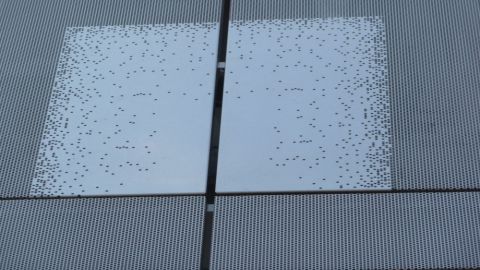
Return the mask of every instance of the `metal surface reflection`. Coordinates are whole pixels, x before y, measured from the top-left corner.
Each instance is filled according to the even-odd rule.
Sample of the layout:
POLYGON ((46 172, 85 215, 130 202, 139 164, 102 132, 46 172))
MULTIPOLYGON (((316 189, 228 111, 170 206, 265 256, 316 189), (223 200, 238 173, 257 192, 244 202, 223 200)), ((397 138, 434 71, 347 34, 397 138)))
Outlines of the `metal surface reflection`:
POLYGON ((390 162, 391 149, 390 136, 390 114, 388 90, 385 33, 383 21, 380 17, 341 17, 325 19, 302 19, 235 21, 230 24, 219 161, 217 191, 223 192, 372 189, 391 189, 390 162))
POLYGON ((182 193, 204 193, 207 170, 218 34, 218 23, 176 24, 119 26, 74 27, 67 29, 48 112, 48 117, 30 195, 84 195, 107 194, 182 193))

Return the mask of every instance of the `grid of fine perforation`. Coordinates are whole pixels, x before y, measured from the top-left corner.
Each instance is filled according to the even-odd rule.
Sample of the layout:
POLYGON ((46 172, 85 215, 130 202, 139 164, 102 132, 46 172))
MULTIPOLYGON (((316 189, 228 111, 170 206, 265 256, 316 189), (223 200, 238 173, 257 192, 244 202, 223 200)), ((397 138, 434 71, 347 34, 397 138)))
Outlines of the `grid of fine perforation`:
POLYGON ((328 194, 306 195, 220 196, 216 201, 211 268, 216 269, 430 269, 450 268, 455 269, 478 266, 480 262, 480 214, 477 206, 480 202, 480 194, 472 192, 459 193, 397 193, 375 194, 328 194))
POLYGON ((56 199, 8 200, 0 202, 0 237, 2 244, 0 251, 0 269, 197 269, 200 261, 205 199, 200 196, 181 196, 183 197, 138 198, 56 199))

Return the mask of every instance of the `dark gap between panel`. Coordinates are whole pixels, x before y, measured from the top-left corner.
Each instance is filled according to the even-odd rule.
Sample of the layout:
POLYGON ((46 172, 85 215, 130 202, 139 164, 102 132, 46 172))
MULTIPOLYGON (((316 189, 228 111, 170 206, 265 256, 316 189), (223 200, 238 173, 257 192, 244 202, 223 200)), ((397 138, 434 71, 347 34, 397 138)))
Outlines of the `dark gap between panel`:
MULTIPOLYGON (((350 190, 336 191, 332 190, 316 191, 284 191, 262 192, 225 192, 214 194, 217 196, 229 197, 234 196, 276 196, 315 195, 344 194, 385 194, 408 193, 457 193, 480 192, 480 188, 454 189, 448 188, 450 189, 420 189, 398 190, 350 190)), ((187 194, 140 194, 118 195, 91 195, 87 196, 83 195, 71 196, 61 196, 39 197, 4 197, 0 198, 0 201, 23 200, 61 200, 84 199, 120 198, 134 198, 143 197, 152 198, 179 197, 206 196, 203 194, 187 194)), ((212 203, 206 203, 212 205, 212 203)))
MULTIPOLYGON (((211 249, 213 232, 214 209, 215 193, 219 146, 222 105, 225 72, 224 67, 219 67, 217 64, 215 85, 214 104, 212 118, 210 145, 209 159, 206 190, 206 198, 205 213, 203 233, 200 269, 205 270, 210 268, 211 249)), ((217 63, 225 62, 226 60, 228 29, 230 14, 230 0, 223 0, 221 12, 218 47, 217 58, 217 63)))

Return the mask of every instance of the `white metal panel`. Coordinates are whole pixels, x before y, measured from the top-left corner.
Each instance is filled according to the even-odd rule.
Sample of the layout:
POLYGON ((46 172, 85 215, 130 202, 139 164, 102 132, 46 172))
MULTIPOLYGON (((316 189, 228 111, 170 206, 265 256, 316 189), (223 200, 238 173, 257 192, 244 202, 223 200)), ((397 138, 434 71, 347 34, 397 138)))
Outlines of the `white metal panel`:
POLYGON ((301 19, 234 21, 230 23, 221 134, 217 187, 217 191, 222 192, 370 189, 391 189, 390 164, 391 147, 390 138, 390 120, 384 23, 380 17, 340 17, 325 19, 301 19))
POLYGON ((31 195, 87 195, 110 194, 183 193, 199 193, 205 191, 209 148, 218 37, 218 23, 183 23, 177 24, 116 26, 73 27, 67 29, 48 112, 48 117, 40 149, 31 195))

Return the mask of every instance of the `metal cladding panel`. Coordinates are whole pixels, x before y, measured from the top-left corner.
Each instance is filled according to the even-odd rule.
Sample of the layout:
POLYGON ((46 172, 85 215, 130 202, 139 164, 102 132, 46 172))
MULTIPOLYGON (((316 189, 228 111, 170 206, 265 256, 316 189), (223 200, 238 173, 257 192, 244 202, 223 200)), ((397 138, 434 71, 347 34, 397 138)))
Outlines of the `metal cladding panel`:
MULTIPOLYGON (((342 53, 364 57, 358 62, 377 63, 367 56, 349 49, 343 39, 358 34, 364 38, 374 38, 381 57, 383 41, 386 49, 386 81, 379 76, 368 81, 376 92, 388 83, 388 97, 373 107, 362 104, 373 112, 382 112, 389 132, 378 132, 379 138, 375 143, 376 147, 381 143, 388 146, 370 159, 389 159, 381 165, 363 164, 372 174, 382 176, 380 188, 392 188, 398 190, 421 189, 463 189, 480 188, 480 61, 480 5, 480 1, 421 0, 392 1, 370 0, 353 1, 347 0, 298 1, 276 0, 232 0, 220 142, 217 192, 254 192, 326 189, 352 189, 355 181, 348 186, 340 180, 344 178, 377 180, 358 168, 363 161, 348 158, 342 149, 352 157, 357 139, 369 141, 368 136, 348 138, 352 133, 338 133, 335 125, 352 124, 354 132, 363 131, 345 117, 363 118, 346 97, 347 92, 359 85, 348 72, 340 78, 330 75, 336 68, 339 73, 357 64, 353 58, 341 58, 342 53), (313 90, 321 94, 335 93, 323 108, 327 112, 339 111, 338 115, 319 114, 315 116, 308 111, 324 99, 312 100, 313 90), (323 139, 322 134, 311 135, 312 127, 320 128, 327 139, 323 139), (334 53, 322 54, 325 50, 340 54, 338 59, 329 59, 334 53), (337 110, 343 102, 349 106, 347 111, 337 110), (346 90, 345 95, 334 91, 335 87, 346 90), (385 34, 372 34, 372 29, 379 29, 385 34), (292 60, 296 54, 301 56, 298 63, 292 60), (329 28, 338 32, 328 37, 329 28), (326 164, 317 161, 325 156, 326 164), (289 189, 284 178, 291 182, 289 189), (316 56, 324 59, 312 61, 316 56), (317 43, 323 47, 313 48, 317 43), (333 97, 343 101, 334 102, 333 97), (313 175, 307 173, 317 169, 313 175), (337 173, 329 172, 339 168, 337 173)), ((381 131, 386 128, 371 122, 381 131)))
POLYGON ((211 269, 407 269, 476 268, 480 267, 480 213, 477 208, 480 203, 480 193, 472 192, 455 192, 453 193, 384 193, 356 194, 278 195, 236 196, 223 196, 216 199, 211 269))
POLYGON ((101 0, 71 1, 55 0, 46 2, 1 0, 0 20, 1 24, 0 57, 0 197, 94 195, 115 194, 200 193, 205 191, 209 148, 221 0, 139 1, 101 0))
POLYGON ((222 123, 217 192, 262 191, 391 189, 390 158, 391 154, 390 133, 390 118, 384 24, 380 17, 341 18, 319 19, 268 20, 249 22, 234 22, 230 23, 222 123))
POLYGON ((145 197, 111 198, 8 200, 0 201, 0 237, 2 245, 0 252, 0 269, 196 269, 200 267, 201 246, 204 212, 204 197, 176 197, 150 198, 145 197))

